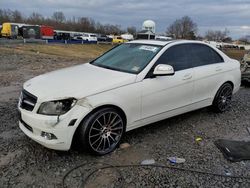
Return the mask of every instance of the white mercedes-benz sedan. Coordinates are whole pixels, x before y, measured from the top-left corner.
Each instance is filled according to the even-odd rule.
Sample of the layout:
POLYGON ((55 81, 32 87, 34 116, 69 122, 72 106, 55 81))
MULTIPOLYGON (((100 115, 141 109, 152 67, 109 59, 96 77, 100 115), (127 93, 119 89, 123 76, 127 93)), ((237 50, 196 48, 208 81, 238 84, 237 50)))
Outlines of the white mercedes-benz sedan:
POLYGON ((38 76, 24 83, 20 97, 18 107, 20 114, 19 126, 24 133, 32 139, 46 147, 58 150, 70 150, 73 138, 77 138, 81 146, 88 149, 95 154, 101 155, 109 153, 116 148, 125 132, 157 121, 205 107, 210 106, 217 112, 223 112, 228 109, 233 94, 239 90, 241 81, 240 63, 230 58, 219 50, 203 42, 178 40, 172 41, 138 40, 117 46, 91 62, 38 76))

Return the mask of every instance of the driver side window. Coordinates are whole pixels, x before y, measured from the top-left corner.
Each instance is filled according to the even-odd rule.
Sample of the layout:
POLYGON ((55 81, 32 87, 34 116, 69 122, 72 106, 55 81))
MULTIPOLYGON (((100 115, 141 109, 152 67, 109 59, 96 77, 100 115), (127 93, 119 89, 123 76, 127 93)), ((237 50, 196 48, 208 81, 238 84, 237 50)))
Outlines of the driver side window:
POLYGON ((185 69, 192 68, 191 62, 188 62, 188 53, 186 47, 186 45, 182 44, 180 45, 173 46, 167 49, 157 61, 155 65, 155 66, 159 64, 166 64, 171 65, 174 69, 176 71, 184 70, 185 69))

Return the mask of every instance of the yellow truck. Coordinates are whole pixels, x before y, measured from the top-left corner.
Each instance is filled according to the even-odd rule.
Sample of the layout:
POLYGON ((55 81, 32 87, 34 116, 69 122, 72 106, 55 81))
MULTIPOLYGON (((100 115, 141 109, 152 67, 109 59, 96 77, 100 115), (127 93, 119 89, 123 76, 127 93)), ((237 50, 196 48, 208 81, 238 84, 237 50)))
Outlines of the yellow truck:
POLYGON ((18 25, 13 23, 3 23, 2 26, 1 35, 2 37, 11 38, 17 38, 18 34, 18 25))

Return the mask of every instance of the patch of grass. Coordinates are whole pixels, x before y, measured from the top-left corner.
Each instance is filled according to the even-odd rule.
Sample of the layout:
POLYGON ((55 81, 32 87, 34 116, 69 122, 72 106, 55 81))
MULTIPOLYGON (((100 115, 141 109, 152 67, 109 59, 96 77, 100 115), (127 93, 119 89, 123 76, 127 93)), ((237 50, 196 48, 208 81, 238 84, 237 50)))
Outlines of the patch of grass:
POLYGON ((68 45, 62 44, 23 44, 25 45, 20 45, 13 47, 15 50, 20 51, 26 53, 37 53, 42 54, 55 55, 61 57, 67 57, 79 59, 92 59, 102 54, 113 47, 112 45, 106 44, 82 44, 84 45, 78 44, 66 44, 68 45))
POLYGON ((232 49, 228 50, 230 49, 222 51, 226 54, 231 58, 236 59, 240 61, 243 57, 246 52, 247 54, 247 51, 245 50, 230 50, 232 49))
MULTIPOLYGON (((93 59, 97 57, 107 51, 113 47, 111 44, 22 44, 24 45, 20 45, 5 47, 1 47, 0 45, 0 50, 1 52, 8 51, 10 50, 14 52, 17 51, 24 53, 29 53, 33 54, 35 53, 59 56, 60 57, 64 58, 77 59, 93 59)), ((230 57, 234 59, 241 60, 246 52, 248 51, 244 50, 228 49, 223 51, 230 57)))

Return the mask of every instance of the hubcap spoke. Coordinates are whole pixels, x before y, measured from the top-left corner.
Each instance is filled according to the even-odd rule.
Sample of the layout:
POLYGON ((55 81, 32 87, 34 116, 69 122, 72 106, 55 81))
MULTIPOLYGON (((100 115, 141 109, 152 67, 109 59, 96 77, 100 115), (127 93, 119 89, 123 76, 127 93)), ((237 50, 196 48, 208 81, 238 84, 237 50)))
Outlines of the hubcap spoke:
POLYGON ((98 119, 96 120, 101 127, 103 127, 103 123, 102 125, 98 119))
POLYGON ((98 136, 100 136, 100 133, 93 135, 90 136, 90 138, 98 136))
POLYGON ((120 120, 116 122, 112 125, 112 123, 110 127, 114 127, 115 126, 122 121, 120 120))
POLYGON ((109 137, 107 137, 108 145, 109 149, 111 145, 110 142, 109 137))
POLYGON ((98 129, 94 127, 92 129, 97 131, 101 131, 101 129, 98 129))
POLYGON ((112 131, 124 129, 122 127, 118 127, 116 128, 111 129, 112 131))
POLYGON ((99 143, 97 147, 97 151, 101 145, 102 142, 104 138, 102 137, 101 136, 101 141, 99 143))
POLYGON ((103 120, 105 126, 106 124, 106 120, 105 115, 107 114, 103 114, 103 120))
POLYGON ((93 146, 96 142, 97 143, 98 140, 102 138, 100 136, 99 138, 95 140, 92 144, 93 146))
POLYGON ((114 124, 113 123, 118 115, 116 114, 115 116, 110 123, 110 124, 114 124))
POLYGON ((115 140, 110 134, 110 138, 111 138, 114 143, 115 141, 115 140))
POLYGON ((120 136, 118 133, 112 132, 110 133, 117 136, 120 136))
POLYGON ((109 113, 109 116, 107 124, 110 124, 110 121, 112 113, 109 113))
POLYGON ((102 139, 104 140, 103 147, 102 149, 105 150, 105 148, 106 138, 102 139))

